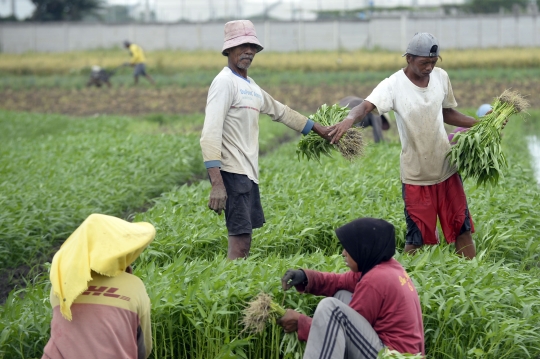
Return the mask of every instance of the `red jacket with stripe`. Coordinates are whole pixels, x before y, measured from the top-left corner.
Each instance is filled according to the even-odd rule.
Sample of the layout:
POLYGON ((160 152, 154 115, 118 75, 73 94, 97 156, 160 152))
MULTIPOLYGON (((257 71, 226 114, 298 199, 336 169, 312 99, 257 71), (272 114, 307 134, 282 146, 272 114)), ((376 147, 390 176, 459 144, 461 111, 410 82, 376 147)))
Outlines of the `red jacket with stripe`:
MULTIPOLYGON (((304 269, 308 279, 308 286, 296 286, 297 291, 323 296, 332 297, 338 290, 346 290, 353 293, 349 306, 363 316, 371 325, 386 346, 399 352, 415 354, 420 353, 425 354, 423 322, 419 298, 413 283, 404 269, 399 262, 393 258, 374 267, 359 281, 361 273, 350 271, 342 274, 320 272, 304 269)), ((312 318, 302 315, 298 322, 298 336, 300 340, 306 341, 311 327, 312 318)))

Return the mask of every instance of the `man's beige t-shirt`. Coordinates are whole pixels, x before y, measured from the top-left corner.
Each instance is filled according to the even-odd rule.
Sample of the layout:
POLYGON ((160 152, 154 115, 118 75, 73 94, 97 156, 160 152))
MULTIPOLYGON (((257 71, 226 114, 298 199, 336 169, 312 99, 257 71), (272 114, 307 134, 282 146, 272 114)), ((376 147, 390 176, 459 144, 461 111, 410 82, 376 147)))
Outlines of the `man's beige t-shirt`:
POLYGON ((310 126, 306 117, 275 100, 255 83, 250 77, 246 79, 236 74, 230 68, 226 67, 214 78, 209 90, 205 115, 205 119, 200 141, 204 161, 207 168, 218 167, 227 172, 246 175, 255 183, 259 183, 258 155, 259 149, 259 117, 260 113, 268 114, 274 121, 280 122, 293 129, 304 134, 310 130, 313 125, 312 120, 310 126))
POLYGON ((448 75, 443 69, 435 67, 430 76, 429 85, 425 88, 418 87, 409 80, 404 71, 400 70, 381 82, 365 100, 376 106, 375 112, 383 113, 393 110, 395 113, 398 130, 402 146, 400 159, 401 181, 406 184, 419 185, 430 185, 442 182, 456 172, 456 168, 450 164, 446 156, 451 148, 444 126, 442 109, 447 108, 453 108, 457 106, 448 75))

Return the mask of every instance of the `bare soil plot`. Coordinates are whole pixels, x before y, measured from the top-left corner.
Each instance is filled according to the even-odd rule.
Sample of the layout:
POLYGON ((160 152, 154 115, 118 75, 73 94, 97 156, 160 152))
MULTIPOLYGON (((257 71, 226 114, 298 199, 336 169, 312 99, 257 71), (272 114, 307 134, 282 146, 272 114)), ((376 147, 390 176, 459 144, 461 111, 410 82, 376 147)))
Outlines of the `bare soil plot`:
MULTIPOLYGON (((80 116, 104 114, 140 115, 153 113, 176 114, 203 113, 206 105, 207 87, 195 87, 179 88, 170 86, 162 88, 135 88, 121 87, 110 89, 49 89, 41 88, 29 90, 0 90, 0 108, 6 110, 25 111, 43 113, 57 113, 80 116)), ((338 84, 314 86, 291 84, 276 86, 261 86, 276 99, 299 111, 310 113, 315 112, 322 103, 333 104, 347 95, 367 96, 377 83, 361 83, 357 84, 338 84)), ((540 83, 531 81, 518 81, 514 82, 493 80, 478 82, 453 82, 453 89, 460 108, 475 107, 490 101, 505 89, 512 88, 529 97, 532 107, 536 108, 540 107, 540 100, 530 95, 540 92, 540 83)))

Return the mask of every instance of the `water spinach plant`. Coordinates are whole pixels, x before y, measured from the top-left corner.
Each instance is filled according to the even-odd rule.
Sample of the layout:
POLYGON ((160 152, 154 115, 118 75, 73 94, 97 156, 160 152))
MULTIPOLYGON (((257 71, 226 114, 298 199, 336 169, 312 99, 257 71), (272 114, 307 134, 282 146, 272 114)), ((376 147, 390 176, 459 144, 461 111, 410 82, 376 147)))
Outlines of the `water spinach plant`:
MULTIPOLYGON (((270 294, 284 308, 293 308, 311 317, 321 298, 291 290, 284 298, 280 278, 288 268, 308 268, 321 271, 342 272, 348 270, 339 254, 343 250, 333 232, 335 227, 362 216, 383 217, 395 225, 399 250, 403 248, 406 229, 399 177, 399 143, 388 142, 367 147, 364 160, 350 163, 339 156, 332 160, 298 162, 295 155, 296 143, 287 144, 261 158, 261 193, 268 224, 254 232, 252 255, 244 261, 226 261, 227 232, 222 219, 206 208, 210 186, 207 181, 177 187, 159 197, 150 210, 137 214, 135 221, 150 221, 159 231, 156 239, 135 264, 135 273, 145 284, 152 304, 153 358, 286 359, 301 358, 302 346, 290 349, 282 328, 274 323, 268 323, 262 333, 245 338, 241 321, 244 307, 261 291, 270 294)), ((538 299, 540 284, 540 211, 540 190, 535 186, 523 136, 525 123, 513 120, 505 129, 504 147, 512 175, 500 180, 506 191, 465 184, 476 229, 474 236, 478 254, 472 262, 456 256, 451 246, 441 245, 422 249, 414 256, 396 254, 396 259, 406 268, 419 293, 424 323, 427 357, 435 359, 501 359, 537 358, 540 354, 540 307, 538 299)), ((48 300, 50 286, 47 275, 28 282, 28 287, 13 292, 0 309, 0 358, 39 358, 49 337, 51 309, 48 300)), ((146 151, 145 147, 134 147, 133 152, 146 151)))
POLYGON ((514 91, 506 90, 500 96, 496 98, 492 105, 492 112, 483 117, 480 121, 467 131, 457 133, 454 139, 456 143, 452 148, 448 155, 452 164, 456 166, 461 175, 465 178, 471 178, 476 180, 477 186, 489 184, 497 185, 500 177, 503 177, 503 172, 508 166, 506 158, 502 150, 501 141, 501 132, 509 118, 513 115, 521 112, 528 108, 529 104, 521 95, 514 91))
MULTIPOLYGON (((364 143, 361 128, 356 127, 352 127, 345 133, 338 143, 333 145, 313 132, 311 132, 299 141, 297 152, 298 158, 306 158, 309 160, 313 159, 320 161, 321 155, 331 157, 334 150, 338 150, 346 160, 353 161, 362 155, 364 147, 364 143)), ((329 126, 334 125, 340 122, 346 117, 349 112, 348 107, 342 107, 337 104, 330 106, 323 104, 310 118, 314 121, 319 123, 324 126, 329 126)))

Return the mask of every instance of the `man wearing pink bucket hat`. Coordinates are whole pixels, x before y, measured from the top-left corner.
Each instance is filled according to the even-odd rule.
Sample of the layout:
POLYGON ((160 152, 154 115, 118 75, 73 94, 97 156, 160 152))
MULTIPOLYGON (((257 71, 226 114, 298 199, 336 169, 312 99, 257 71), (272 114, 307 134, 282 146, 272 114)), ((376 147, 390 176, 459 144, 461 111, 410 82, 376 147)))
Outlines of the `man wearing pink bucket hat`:
POLYGON ((253 23, 248 20, 236 20, 225 24, 225 36, 222 54, 228 57, 228 64, 214 79, 209 89, 204 124, 200 141, 203 157, 212 187, 209 200, 208 207, 220 215, 224 209, 228 236, 228 259, 244 258, 249 254, 253 229, 262 227, 265 222, 258 186, 259 180, 258 157, 259 114, 264 113, 271 117, 273 121, 279 122, 305 135, 312 130, 322 137, 328 139, 328 128, 316 123, 274 99, 257 85, 252 78, 248 77, 247 72, 255 56, 263 47, 259 41, 253 23))

